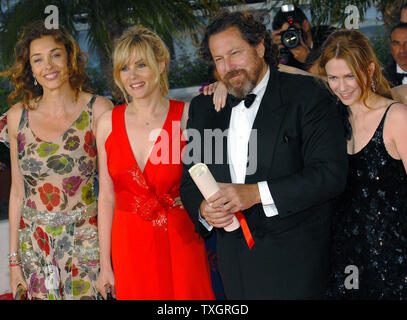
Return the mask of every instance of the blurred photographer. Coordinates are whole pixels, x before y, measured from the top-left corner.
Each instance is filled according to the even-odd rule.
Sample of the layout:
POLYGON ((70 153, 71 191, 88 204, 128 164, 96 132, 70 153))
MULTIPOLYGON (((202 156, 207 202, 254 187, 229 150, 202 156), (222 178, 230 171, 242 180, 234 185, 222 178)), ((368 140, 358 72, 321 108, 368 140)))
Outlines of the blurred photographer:
POLYGON ((324 41, 336 28, 325 26, 312 27, 304 12, 299 8, 292 4, 287 4, 282 6, 275 16, 272 25, 274 31, 272 34, 273 42, 279 47, 280 53, 280 63, 308 71, 312 66, 312 62, 307 60, 313 56, 318 55, 318 51, 324 41), (313 55, 309 55, 312 51, 313 55))

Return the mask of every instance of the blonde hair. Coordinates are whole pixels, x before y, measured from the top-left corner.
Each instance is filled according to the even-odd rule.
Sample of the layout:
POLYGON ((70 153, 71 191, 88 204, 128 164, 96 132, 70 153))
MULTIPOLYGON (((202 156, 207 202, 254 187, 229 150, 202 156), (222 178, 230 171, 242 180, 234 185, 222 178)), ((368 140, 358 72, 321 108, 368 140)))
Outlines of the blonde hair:
POLYGON ((333 58, 345 60, 355 78, 356 81, 361 90, 361 94, 360 98, 365 105, 369 94, 372 90, 372 84, 373 82, 376 94, 392 99, 391 89, 387 80, 382 73, 381 66, 367 38, 359 30, 338 30, 331 34, 327 39, 321 49, 321 54, 317 62, 319 74, 323 76, 327 76, 325 68, 326 64, 333 58), (370 76, 369 72, 372 62, 374 65, 374 73, 370 76))
POLYGON ((129 101, 129 96, 124 87, 120 79, 120 72, 123 67, 128 64, 135 50, 147 66, 152 69, 152 70, 159 80, 160 93, 165 97, 168 93, 169 88, 168 75, 168 70, 170 58, 169 52, 164 43, 158 35, 141 25, 137 25, 129 28, 122 34, 120 38, 116 40, 113 55, 113 74, 115 83, 123 94, 127 102, 129 101), (161 62, 165 62, 165 67, 161 74, 159 66, 161 62))

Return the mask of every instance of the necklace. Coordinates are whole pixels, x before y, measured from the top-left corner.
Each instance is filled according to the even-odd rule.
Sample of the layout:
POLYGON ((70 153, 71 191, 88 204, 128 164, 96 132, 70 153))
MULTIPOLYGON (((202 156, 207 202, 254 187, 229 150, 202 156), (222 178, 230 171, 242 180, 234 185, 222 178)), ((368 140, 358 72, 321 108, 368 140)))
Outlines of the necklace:
POLYGON ((147 126, 149 126, 151 122, 151 120, 147 120, 140 117, 137 118, 141 120, 139 121, 143 123, 147 126))
POLYGON ((133 113, 140 121, 140 122, 144 123, 146 126, 150 126, 152 120, 153 122, 158 120, 160 120, 158 119, 162 116, 160 115, 155 117, 153 114, 149 116, 153 119, 149 120, 148 120, 138 115, 137 109, 136 111, 135 109, 133 113))

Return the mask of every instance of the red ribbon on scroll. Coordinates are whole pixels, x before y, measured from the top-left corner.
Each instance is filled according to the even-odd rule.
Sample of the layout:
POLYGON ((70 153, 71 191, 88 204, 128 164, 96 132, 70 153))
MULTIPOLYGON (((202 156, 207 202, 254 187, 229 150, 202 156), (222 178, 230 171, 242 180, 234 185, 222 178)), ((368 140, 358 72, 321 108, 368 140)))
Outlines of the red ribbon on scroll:
POLYGON ((243 214, 239 211, 240 212, 236 212, 235 215, 238 220, 240 224, 247 244, 250 250, 251 250, 254 244, 254 240, 252 236, 246 220, 243 214))

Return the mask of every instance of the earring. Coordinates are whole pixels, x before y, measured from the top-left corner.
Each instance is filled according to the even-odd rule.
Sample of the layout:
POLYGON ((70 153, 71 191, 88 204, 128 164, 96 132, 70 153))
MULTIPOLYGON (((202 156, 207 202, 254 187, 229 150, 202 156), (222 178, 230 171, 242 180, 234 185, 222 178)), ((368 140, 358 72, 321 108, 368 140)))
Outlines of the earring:
POLYGON ((373 78, 371 78, 371 88, 374 93, 376 92, 375 84, 373 78))
POLYGON ((33 76, 34 80, 34 85, 37 86, 38 84, 37 80, 35 76, 33 76))

